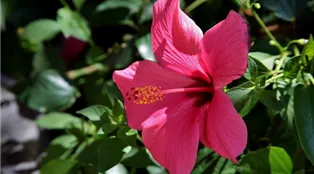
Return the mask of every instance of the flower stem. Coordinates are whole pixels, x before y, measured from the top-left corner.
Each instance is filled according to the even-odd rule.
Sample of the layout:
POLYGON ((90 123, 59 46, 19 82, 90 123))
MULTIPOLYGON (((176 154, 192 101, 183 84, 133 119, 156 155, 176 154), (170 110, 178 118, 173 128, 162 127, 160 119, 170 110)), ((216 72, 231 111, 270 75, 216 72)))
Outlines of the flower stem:
POLYGON ((187 7, 186 7, 184 11, 187 13, 189 13, 195 9, 197 7, 203 3, 207 1, 205 0, 196 0, 192 3, 187 7))
POLYGON ((268 29, 266 25, 265 25, 263 21, 256 12, 252 9, 253 16, 254 16, 257 21, 263 29, 267 35, 271 40, 273 43, 272 45, 276 46, 279 50, 281 53, 283 49, 281 45, 280 44, 268 29))
POLYGON ((84 67, 79 69, 73 70, 67 72, 67 77, 72 80, 82 76, 86 75, 99 71, 105 71, 108 69, 102 65, 103 64, 97 63, 86 67, 84 67))

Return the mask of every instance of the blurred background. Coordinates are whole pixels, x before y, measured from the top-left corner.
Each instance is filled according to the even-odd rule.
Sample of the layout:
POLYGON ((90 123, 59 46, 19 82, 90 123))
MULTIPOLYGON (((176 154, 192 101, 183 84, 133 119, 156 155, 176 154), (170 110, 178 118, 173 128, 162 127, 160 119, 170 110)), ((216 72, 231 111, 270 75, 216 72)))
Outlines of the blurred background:
MULTIPOLYGON (((41 128, 34 122, 44 114, 55 112, 68 113, 80 118, 81 116, 75 112, 92 105, 102 105, 111 108, 117 107, 115 100, 121 100, 119 92, 112 81, 113 70, 125 68, 134 61, 146 59, 155 61, 151 47, 150 28, 152 17, 152 7, 155 0, 29 0, 1 0, 1 158, 1 174, 18 174, 38 173, 39 163, 43 166, 42 158, 52 140, 65 132, 63 129, 56 128, 46 129, 41 128)), ((286 43, 291 40, 302 38, 307 39, 314 30, 314 0, 260 0, 261 8, 257 11, 268 28, 276 37, 280 43, 286 43)), ((248 21, 251 38, 251 51, 264 52, 275 55, 280 53, 276 48, 268 44, 269 39, 254 18, 251 10, 243 8, 247 0, 198 0, 199 6, 192 0, 181 0, 181 7, 196 23, 204 32, 217 23, 225 18, 230 10, 234 10, 238 12, 248 21)), ((148 162, 135 167, 131 162, 125 162, 123 170, 129 170, 133 168, 145 168, 152 164, 148 162)), ((54 149, 52 154, 57 155, 63 149, 54 149)), ((135 173, 155 173, 140 169, 135 173)), ((146 157, 142 157, 137 160, 148 161, 146 157)), ((58 119, 49 123, 57 125, 58 119)), ((267 125, 269 120, 263 120, 267 125)), ((260 131, 266 131, 262 127, 260 131)), ((118 173, 114 171, 110 173, 118 173)))

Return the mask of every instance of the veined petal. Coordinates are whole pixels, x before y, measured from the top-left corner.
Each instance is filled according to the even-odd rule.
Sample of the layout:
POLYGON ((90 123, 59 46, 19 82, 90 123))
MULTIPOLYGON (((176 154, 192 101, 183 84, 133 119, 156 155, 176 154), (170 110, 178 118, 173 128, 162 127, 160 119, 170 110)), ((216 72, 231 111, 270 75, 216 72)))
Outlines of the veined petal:
POLYGON ((180 93, 168 94, 164 96, 157 95, 159 90, 187 87, 188 86, 192 86, 197 83, 197 82, 189 78, 173 72, 164 69, 159 65, 155 62, 145 60, 143 61, 135 62, 127 68, 123 70, 119 70, 114 72, 113 79, 117 85, 121 92, 123 96, 125 108, 129 126, 133 128, 138 130, 142 129, 142 123, 148 118, 155 112, 166 107, 171 108, 179 102, 188 97, 185 93, 180 93), (136 93, 143 94, 142 97, 136 96, 135 92, 136 93))
POLYGON ((200 138, 203 144, 210 148, 214 150, 220 155, 237 163, 236 157, 241 154, 246 146, 247 142, 247 129, 245 124, 243 120, 239 114, 238 114, 233 106, 231 101, 225 93, 220 90, 216 90, 214 94, 213 98, 211 102, 204 111, 204 114, 201 120, 200 129, 200 138))
POLYGON ((177 72, 185 75, 194 77, 205 76, 205 74, 198 62, 196 54, 200 52, 200 41, 203 35, 202 31, 200 29, 180 8, 179 4, 179 0, 159 0, 154 4, 153 13, 153 21, 151 29, 152 39, 152 47, 154 51, 155 56, 159 64, 163 67, 177 72))
POLYGON ((206 72, 212 76, 214 83, 215 89, 219 89, 236 79, 243 75, 247 67, 248 58, 249 42, 249 37, 247 25, 244 19, 240 15, 233 11, 230 11, 226 19, 222 21, 216 25, 206 32, 202 40, 202 52, 200 55, 200 61, 206 72))
POLYGON ((142 133, 143 141, 145 145, 151 153, 155 160, 168 170, 170 174, 190 174, 194 166, 196 159, 197 151, 199 140, 199 130, 197 122, 197 119, 200 112, 200 108, 193 106, 196 100, 192 99, 182 100, 181 102, 177 103, 177 107, 171 109, 171 108, 161 110, 155 113, 148 119, 143 123, 143 131, 142 133))

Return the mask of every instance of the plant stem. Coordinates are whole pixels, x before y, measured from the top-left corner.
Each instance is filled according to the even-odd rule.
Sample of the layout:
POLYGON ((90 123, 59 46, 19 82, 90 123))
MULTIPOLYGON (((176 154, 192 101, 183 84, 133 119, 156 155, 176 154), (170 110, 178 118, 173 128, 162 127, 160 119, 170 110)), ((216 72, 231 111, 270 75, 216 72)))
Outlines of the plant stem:
POLYGON ((79 77, 93 73, 99 71, 106 71, 107 69, 106 67, 99 63, 97 63, 89 66, 74 70, 69 71, 66 73, 68 78, 72 80, 77 79, 79 77))
POLYGON ((279 71, 283 64, 288 54, 287 52, 283 52, 280 58, 280 61, 276 67, 274 73, 275 71, 274 75, 276 75, 279 71))
POLYGON ((277 47, 278 48, 281 53, 283 49, 281 45, 280 44, 268 29, 266 25, 265 25, 263 21, 256 12, 252 9, 253 16, 254 16, 257 21, 263 29, 267 35, 274 43, 273 45, 277 47))
POLYGON ((187 7, 186 7, 184 11, 187 13, 189 13, 195 9, 197 7, 203 3, 207 1, 205 0, 196 0, 192 3, 187 7))
POLYGON ((274 76, 270 78, 265 81, 266 85, 265 86, 269 85, 266 83, 270 83, 275 80, 281 77, 283 77, 283 73, 281 74, 279 74, 274 76))

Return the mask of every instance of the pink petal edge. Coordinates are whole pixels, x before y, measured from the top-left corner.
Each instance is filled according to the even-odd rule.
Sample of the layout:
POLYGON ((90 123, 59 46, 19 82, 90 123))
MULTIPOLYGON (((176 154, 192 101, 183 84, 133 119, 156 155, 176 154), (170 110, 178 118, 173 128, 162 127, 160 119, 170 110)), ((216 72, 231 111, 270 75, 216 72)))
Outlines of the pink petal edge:
POLYGON ((142 134, 143 140, 145 145, 151 153, 155 160, 159 163, 164 167, 169 170, 170 174, 190 174, 194 166, 196 161, 197 151, 199 140, 199 130, 196 118, 195 116, 200 112, 200 108, 194 108, 190 106, 196 101, 192 99, 183 100, 177 104, 177 107, 172 109, 170 108, 160 110, 152 115, 152 116, 143 123, 143 130, 142 134))
POLYGON ((224 92, 220 90, 216 90, 211 102, 204 111, 201 122, 200 127, 200 139, 204 145, 212 149, 222 156, 233 161, 233 162, 238 163, 236 157, 241 154, 246 146, 247 142, 247 129, 245 123, 241 117, 234 108, 230 99, 224 92))
POLYGON ((206 32, 203 38, 202 43, 202 50, 200 56, 200 62, 207 73, 211 75, 213 79, 214 83, 215 89, 220 89, 234 80, 237 79, 243 75, 247 67, 248 57, 249 43, 249 39, 248 28, 246 23, 244 19, 237 13, 233 11, 230 11, 226 19, 217 24, 206 32))

